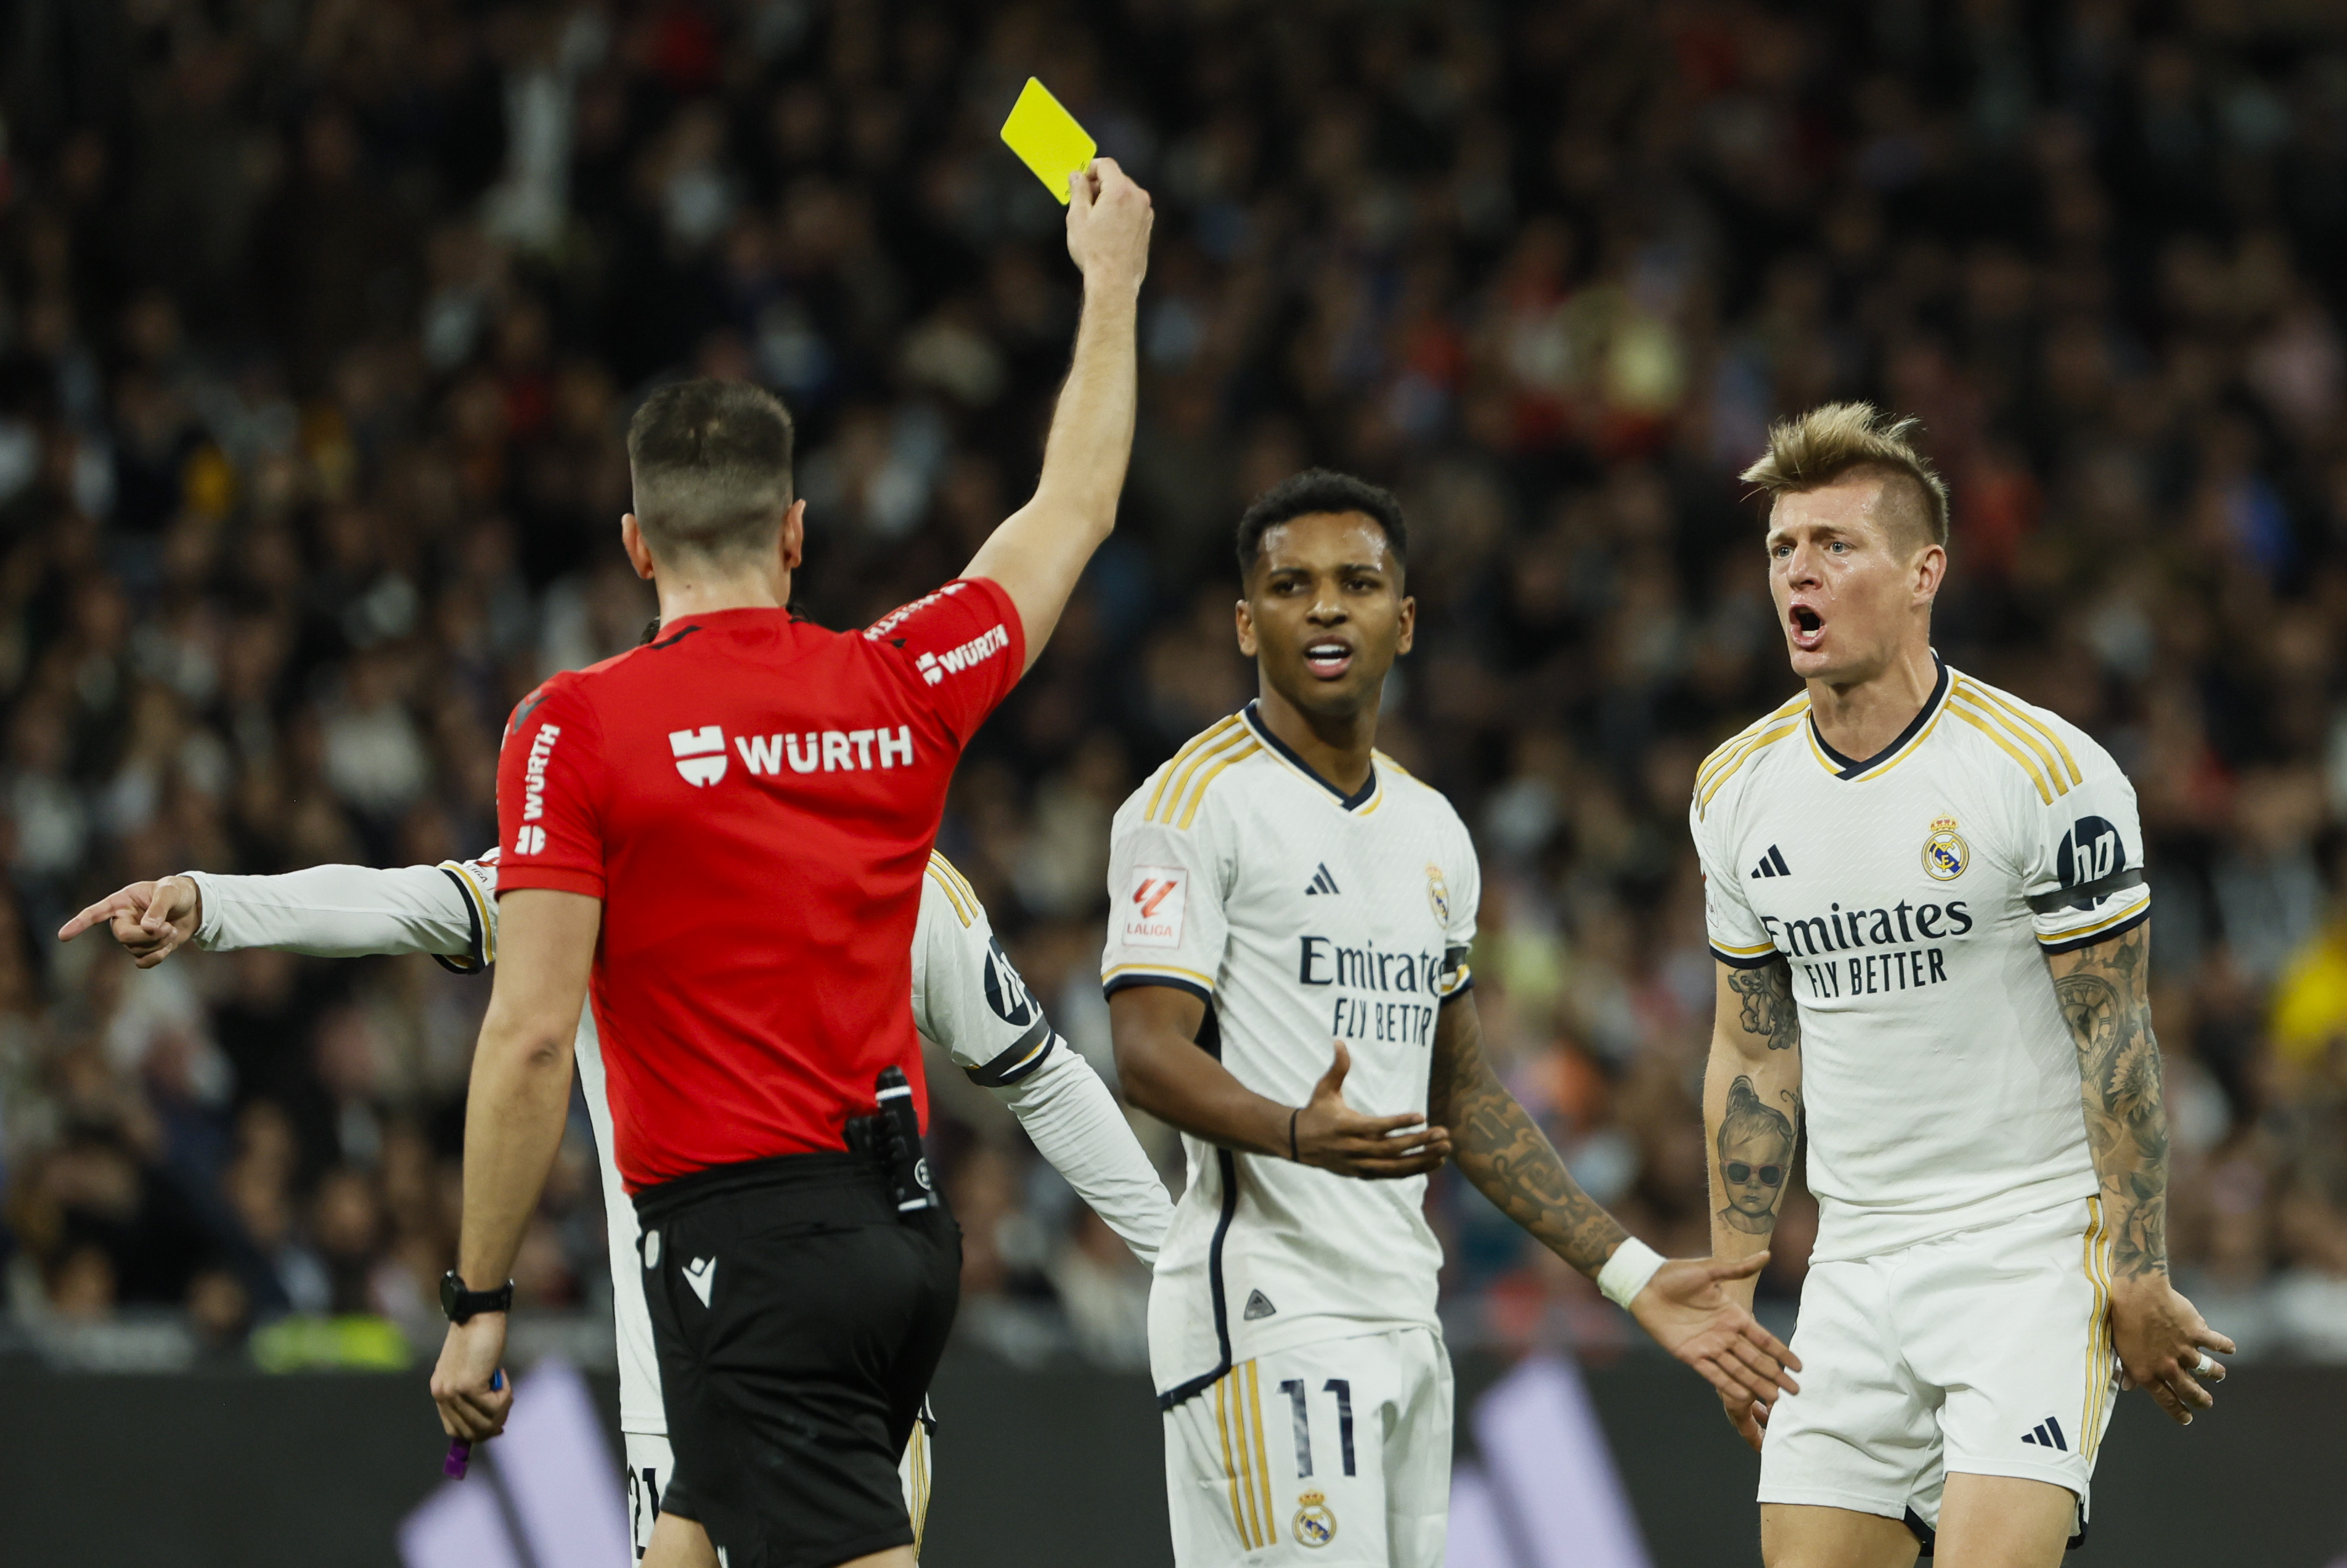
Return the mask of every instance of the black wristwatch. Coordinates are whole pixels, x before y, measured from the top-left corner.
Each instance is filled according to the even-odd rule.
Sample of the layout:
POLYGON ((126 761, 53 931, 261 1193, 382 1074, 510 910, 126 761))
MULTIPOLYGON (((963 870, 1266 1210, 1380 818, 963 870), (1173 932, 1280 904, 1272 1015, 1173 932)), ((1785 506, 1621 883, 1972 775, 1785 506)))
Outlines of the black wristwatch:
POLYGON ((497 1290, 474 1290, 467 1288, 457 1272, 452 1269, 445 1274, 440 1284, 440 1303, 445 1315, 453 1324, 464 1324, 476 1315, 484 1312, 506 1312, 510 1310, 515 1288, 510 1278, 497 1290))

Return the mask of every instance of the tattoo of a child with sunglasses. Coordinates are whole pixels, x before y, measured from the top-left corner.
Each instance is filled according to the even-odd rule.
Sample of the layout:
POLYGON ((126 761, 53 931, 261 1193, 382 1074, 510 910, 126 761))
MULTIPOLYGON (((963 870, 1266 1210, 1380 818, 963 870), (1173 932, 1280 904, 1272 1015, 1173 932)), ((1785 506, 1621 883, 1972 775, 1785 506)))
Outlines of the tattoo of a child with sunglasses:
MULTIPOLYGON (((1730 1085, 1726 1111, 1717 1136, 1719 1167, 1727 1205, 1718 1211, 1718 1218, 1729 1228, 1755 1235, 1772 1233, 1788 1174, 1796 1137, 1793 1119, 1760 1100, 1750 1076, 1737 1076, 1730 1085)), ((1781 1094, 1799 1116, 1799 1098, 1791 1091, 1781 1094)))
POLYGON ((1735 969, 1728 977, 1729 987, 1741 998, 1740 1022, 1745 1030, 1766 1040, 1769 1050, 1795 1049, 1801 1043, 1798 1005, 1791 992, 1789 961, 1780 957, 1761 967, 1735 969))

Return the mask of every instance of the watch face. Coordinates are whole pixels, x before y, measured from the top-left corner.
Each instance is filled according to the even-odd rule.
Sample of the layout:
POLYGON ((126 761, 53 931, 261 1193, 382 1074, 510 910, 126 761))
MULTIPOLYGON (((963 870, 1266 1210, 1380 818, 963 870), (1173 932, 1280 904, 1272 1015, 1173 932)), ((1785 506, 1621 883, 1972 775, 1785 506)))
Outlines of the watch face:
POLYGON ((440 1302, 445 1315, 455 1322, 463 1288, 458 1275, 453 1270, 445 1274, 440 1283, 440 1302))

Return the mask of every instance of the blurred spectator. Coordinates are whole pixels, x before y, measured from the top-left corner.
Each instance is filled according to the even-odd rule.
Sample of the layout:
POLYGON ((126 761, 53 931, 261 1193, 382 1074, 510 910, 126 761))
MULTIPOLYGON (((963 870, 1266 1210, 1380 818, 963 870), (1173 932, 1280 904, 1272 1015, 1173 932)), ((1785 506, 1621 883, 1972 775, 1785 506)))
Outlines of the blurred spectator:
MULTIPOLYGON (((1791 689, 1766 605, 1757 523, 1733 480, 1774 418, 1829 396, 1866 395, 1917 414, 1955 492, 1954 570, 1936 623, 1950 661, 2063 712, 2110 744, 2139 787, 2158 903, 2154 954, 2174 1141, 2176 1263, 2274 1347, 2334 1347, 2347 1251, 2347 39, 2321 8, 1567 4, 1014 6, 545 0, 483 7, 114 5, 119 39, 118 91, 77 97, 66 33, 28 33, 0 99, 0 1189, 12 1305, 27 1321, 182 1306, 210 1345, 290 1314, 377 1313, 428 1338, 431 1280, 449 1261, 466 1065, 486 987, 423 964, 184 955, 153 974, 46 934, 90 896, 185 865, 262 873, 327 859, 425 862, 487 846, 499 726, 536 680, 631 646, 652 605, 615 549, 628 413, 660 377, 706 371, 767 380, 798 413, 810 532, 802 608, 833 625, 869 619, 958 570, 1030 469, 1073 313, 1058 206, 994 139, 1020 78, 1046 78, 1157 195, 1141 425, 1123 521, 1042 662, 972 749, 941 837, 1069 1038, 1109 1067, 1095 985, 1106 819, 1136 778, 1253 690, 1233 645, 1228 528, 1248 495, 1310 461, 1394 485, 1411 513, 1419 640, 1388 692, 1388 751, 1454 798, 1489 857, 1477 973, 1490 1050, 1593 1190, 1659 1245, 1700 1250, 1709 1207, 1696 1110, 1712 986, 1683 805, 1696 758, 1791 689)), ((1014 1357, 1138 1354, 1139 1279, 986 1099, 939 1083, 937 1150, 969 1235, 965 1332, 1014 1357)), ((1458 1332, 1611 1343, 1604 1306, 1447 1177, 1434 1186, 1458 1332)), ((524 1253, 525 1292, 541 1306, 600 1302, 600 1191, 577 1132, 524 1253)), ((1797 1292, 1814 1209, 1796 1192, 1765 1288, 1797 1292)))

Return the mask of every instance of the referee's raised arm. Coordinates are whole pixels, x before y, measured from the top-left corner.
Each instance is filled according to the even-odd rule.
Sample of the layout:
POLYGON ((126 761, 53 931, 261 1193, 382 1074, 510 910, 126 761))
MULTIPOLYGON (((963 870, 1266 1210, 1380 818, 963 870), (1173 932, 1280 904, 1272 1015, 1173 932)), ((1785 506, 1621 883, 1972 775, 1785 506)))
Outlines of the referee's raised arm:
POLYGON ((1084 276, 1083 304, 1071 364, 1047 439, 1042 469, 1032 498, 995 529, 962 575, 998 583, 1012 600, 1024 628, 1027 667, 1038 658, 1089 559, 1112 530, 1133 438, 1137 380, 1136 313, 1153 215, 1150 195, 1105 157, 1071 177, 1067 227, 1069 251, 1084 276))

